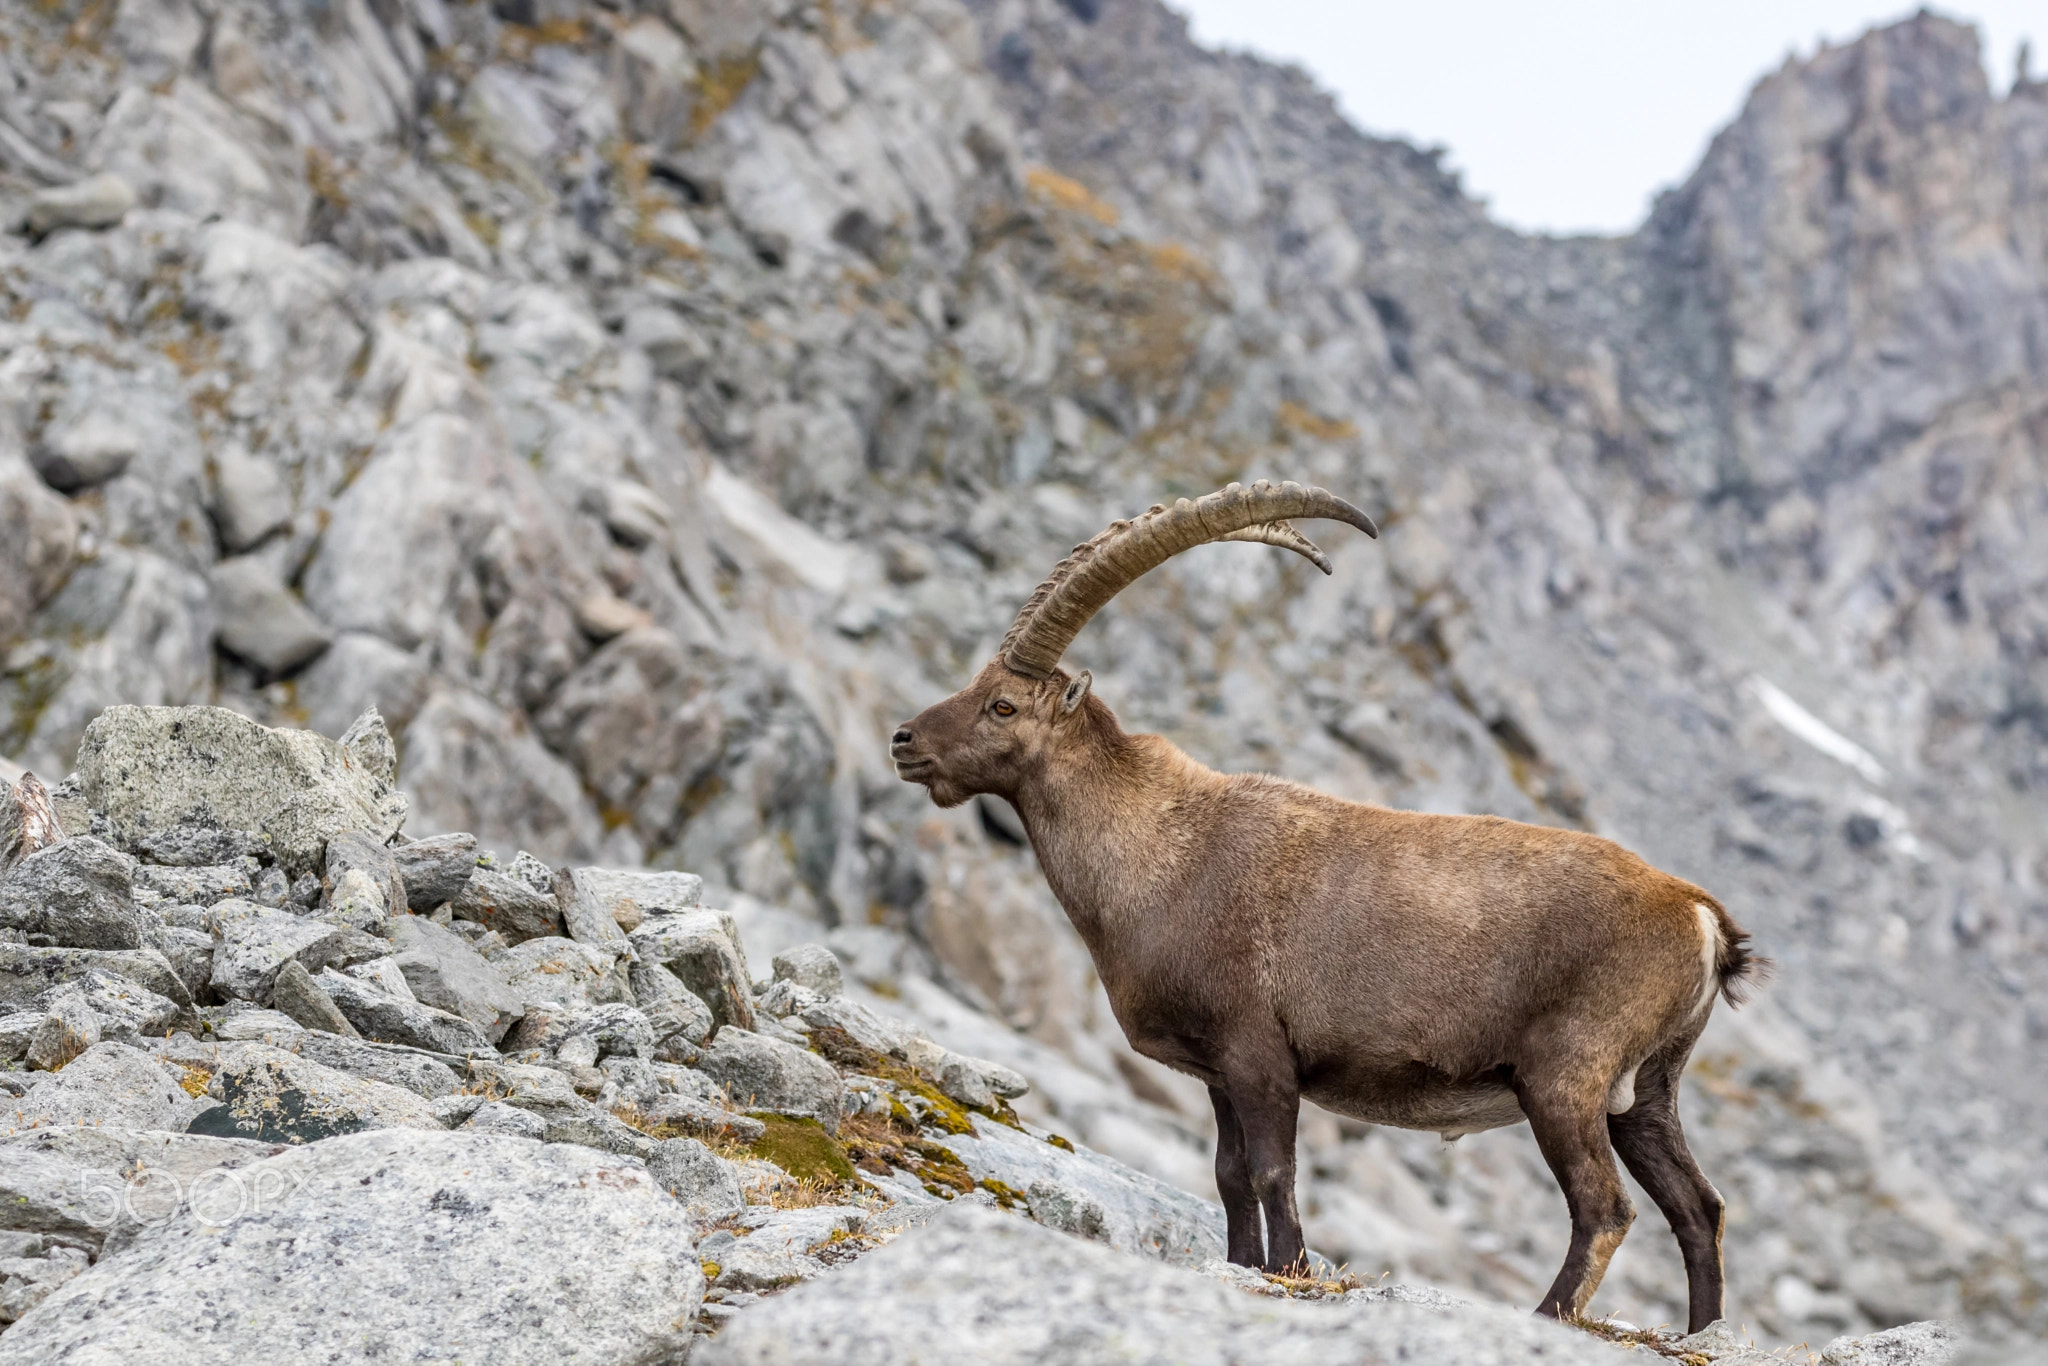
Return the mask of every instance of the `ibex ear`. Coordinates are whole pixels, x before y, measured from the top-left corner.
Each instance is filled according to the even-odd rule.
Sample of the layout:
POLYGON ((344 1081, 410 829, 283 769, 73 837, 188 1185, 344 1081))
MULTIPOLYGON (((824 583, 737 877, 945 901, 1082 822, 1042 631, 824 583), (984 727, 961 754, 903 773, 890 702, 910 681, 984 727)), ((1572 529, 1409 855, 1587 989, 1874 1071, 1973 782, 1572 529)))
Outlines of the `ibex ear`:
POLYGON ((1078 707, 1089 692, 1092 682, 1092 675, 1085 670, 1077 674, 1067 685, 1061 698, 1060 713, 1063 717, 1070 714, 1078 707))

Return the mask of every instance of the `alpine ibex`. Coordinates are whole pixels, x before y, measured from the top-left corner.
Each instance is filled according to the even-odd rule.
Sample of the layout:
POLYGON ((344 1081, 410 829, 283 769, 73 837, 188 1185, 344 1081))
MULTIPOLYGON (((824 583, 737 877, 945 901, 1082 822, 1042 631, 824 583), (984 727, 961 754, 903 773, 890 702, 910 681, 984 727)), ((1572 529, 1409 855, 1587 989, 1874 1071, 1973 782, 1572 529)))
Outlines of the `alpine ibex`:
POLYGON ((897 729, 891 749, 897 772, 947 807, 990 793, 1016 807, 1048 882, 1087 945, 1121 1026, 1135 1050, 1207 1083, 1219 1130, 1215 1169, 1233 1263, 1287 1269, 1305 1256, 1294 1196, 1295 1134, 1301 1097, 1362 1121, 1460 1135, 1527 1121, 1568 1202, 1573 1234, 1565 1263, 1538 1310, 1554 1317, 1582 1312, 1634 1216, 1613 1159, 1618 1154, 1671 1222, 1687 1268, 1691 1331, 1721 1316, 1723 1201, 1690 1156, 1676 1108, 1679 1075, 1719 993, 1732 1001, 1759 966, 1742 931, 1710 895, 1592 834, 1484 817, 1425 815, 1344 801, 1272 776, 1218 774, 1158 736, 1125 733, 1084 672, 1068 675, 1058 663, 1075 634, 1120 590, 1182 550, 1216 540, 1258 541, 1296 551, 1329 574, 1332 565, 1287 519, 1337 519, 1377 537, 1367 515, 1323 489, 1260 482, 1115 522, 1060 563, 1024 606, 996 655, 967 687, 897 729))

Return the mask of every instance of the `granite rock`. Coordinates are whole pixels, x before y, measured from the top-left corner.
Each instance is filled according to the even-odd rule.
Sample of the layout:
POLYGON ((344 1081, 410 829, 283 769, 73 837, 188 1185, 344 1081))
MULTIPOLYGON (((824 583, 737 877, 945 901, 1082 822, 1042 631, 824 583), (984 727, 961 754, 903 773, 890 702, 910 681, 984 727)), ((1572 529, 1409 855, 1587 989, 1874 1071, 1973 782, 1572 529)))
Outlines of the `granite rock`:
POLYGON ((136 949, 146 946, 145 923, 133 903, 133 860, 91 836, 77 836, 43 848, 19 862, 0 879, 0 924, 43 938, 59 946, 96 949, 136 949))
POLYGON ((359 979, 330 969, 319 974, 315 980, 364 1039, 402 1044, 446 1055, 496 1054, 489 1040, 469 1019, 410 1000, 400 999, 370 986, 359 979))
POLYGON ((535 890, 526 882, 490 868, 477 867, 449 904, 454 918, 475 922, 499 934, 509 944, 516 945, 532 939, 561 937, 563 931, 562 910, 551 894, 535 890))
POLYGON ((476 870, 476 841, 473 835, 460 833, 435 836, 394 847, 391 851, 403 882, 406 903, 416 914, 425 914, 459 896, 476 870))
POLYGON ((707 1076, 728 1089, 737 1108, 767 1110, 814 1118, 835 1131, 841 1118, 842 1086, 838 1072, 820 1056, 788 1043, 730 1026, 719 1031, 696 1065, 707 1076))
POLYGON ((467 1132, 380 1131, 347 1135, 299 1148, 241 1169, 243 1179, 265 1197, 223 1227, 181 1211, 129 1250, 62 1286, 0 1338, 0 1363, 64 1361, 84 1352, 118 1352, 127 1361, 205 1363, 355 1354, 369 1340, 405 1357, 443 1355, 454 1342, 473 1360, 544 1359, 559 1363, 654 1361, 683 1351, 703 1290, 688 1217, 636 1163, 577 1148, 467 1132), (337 1277, 354 1293, 335 1296, 337 1277))
POLYGON ((381 841, 397 831, 406 815, 406 798, 356 759, 359 752, 307 731, 265 728, 221 707, 107 707, 87 728, 77 755, 81 788, 94 810, 105 812, 117 841, 127 847, 186 824, 260 833, 274 856, 292 876, 318 868, 330 838, 356 830, 381 841))
POLYGON ((305 1029, 348 1037, 358 1037, 358 1032, 298 959, 291 959, 281 964, 271 984, 270 997, 273 1008, 291 1018, 305 1029))
POLYGON ((63 1066, 62 1070, 4 1108, 7 1127, 17 1131, 48 1126, 83 1124, 129 1129, 181 1130, 199 1104, 150 1055, 118 1042, 100 1042, 63 1066))
POLYGON ((411 1091, 352 1075, 285 1050, 259 1043, 245 1043, 226 1053, 207 1084, 207 1095, 220 1104, 196 1114, 187 1132, 276 1143, 304 1144, 370 1128, 442 1128, 429 1103, 411 1091))
POLYGON ((495 1045, 526 1011, 526 1001, 509 983, 504 972, 484 958, 459 935, 420 916, 400 916, 390 921, 389 930, 397 964, 414 996, 421 1003, 468 1019, 495 1045))

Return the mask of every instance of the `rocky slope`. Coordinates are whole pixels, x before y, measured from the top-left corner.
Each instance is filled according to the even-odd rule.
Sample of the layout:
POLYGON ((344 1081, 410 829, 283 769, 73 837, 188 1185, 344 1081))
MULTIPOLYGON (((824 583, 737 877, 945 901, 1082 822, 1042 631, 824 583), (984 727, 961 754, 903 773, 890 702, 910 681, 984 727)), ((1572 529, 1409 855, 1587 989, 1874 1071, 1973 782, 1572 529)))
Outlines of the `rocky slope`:
MULTIPOLYGON (((935 814, 887 773, 881 741, 894 721, 961 682, 1056 555, 1112 517, 1240 477, 1303 477, 1347 492, 1388 526, 1380 543, 1337 546, 1331 582, 1247 546, 1206 547, 1129 591, 1075 647, 1111 705, 1217 766, 1269 768, 1365 799, 1586 825, 1715 890, 1781 965, 1767 998, 1709 1033, 1686 1110, 1705 1166, 1729 1196, 1732 1309, 1777 1341, 1963 1314, 1994 1338, 2039 1335, 2048 1241, 2040 1037, 2048 850, 2042 329, 2048 306, 2048 92, 1986 90, 1969 30, 1923 16, 1769 75, 1693 176, 1630 239, 1531 240, 1496 227, 1427 154, 1356 133, 1298 73, 1196 49, 1172 14, 1144 0, 759 4, 351 0, 291 11, 227 0, 9 7, 0 98, 0 545, 0 753, 53 779, 72 770, 86 725, 110 704, 209 702, 338 737, 371 702, 388 718, 414 830, 463 830, 553 862, 694 869, 769 952, 817 937, 930 1033, 1033 1079, 1018 1113, 1193 1192, 1208 1184, 1201 1094, 1123 1048, 1079 948, 1000 809, 935 814)), ((1440 1144, 1315 1114, 1304 1124, 1304 1211, 1326 1255, 1492 1298, 1532 1303, 1564 1241, 1562 1202, 1519 1131, 1440 1144)), ((1677 1258, 1645 1209, 1597 1305, 1643 1323, 1679 1317, 1677 1258)))
MULTIPOLYGON (((747 965, 774 925, 701 906, 702 880, 688 873, 549 866, 525 851, 503 862, 467 833, 409 838, 389 731, 371 710, 338 743, 305 731, 268 730, 227 709, 118 707, 88 725, 75 780, 50 793, 32 776, 0 793, 0 1363, 342 1360, 913 1362, 976 1353, 1001 1361, 1399 1359, 1617 1361, 1619 1347, 1732 1366, 1772 1362, 1721 1323, 1689 1338, 1599 1324, 1585 1332, 1411 1286, 1368 1284, 1326 1266, 1292 1281, 1224 1264, 1220 1208, 1020 1119, 1009 1103, 1031 1089, 1012 1069, 954 1051, 855 983, 822 943, 789 945, 758 980, 747 965)), ((1952 1328, 1926 1322, 1827 1347, 1833 1366, 1942 1366, 1956 1354, 1952 1328)))

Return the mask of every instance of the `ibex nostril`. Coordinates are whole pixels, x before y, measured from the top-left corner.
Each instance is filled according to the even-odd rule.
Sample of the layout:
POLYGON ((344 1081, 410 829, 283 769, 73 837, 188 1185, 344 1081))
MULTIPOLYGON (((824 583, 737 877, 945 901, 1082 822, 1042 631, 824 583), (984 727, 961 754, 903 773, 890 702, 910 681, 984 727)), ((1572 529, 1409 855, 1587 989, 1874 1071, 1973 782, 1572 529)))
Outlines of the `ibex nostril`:
POLYGON ((900 746, 909 744, 914 738, 912 732, 907 728, 898 728, 892 738, 892 745, 900 746))

